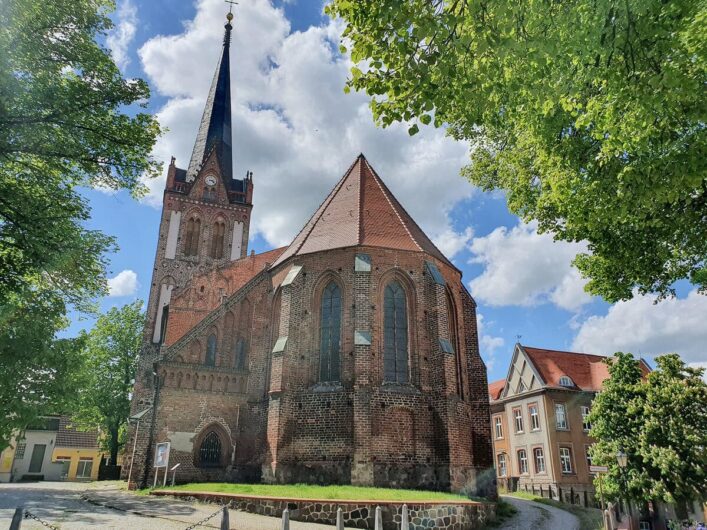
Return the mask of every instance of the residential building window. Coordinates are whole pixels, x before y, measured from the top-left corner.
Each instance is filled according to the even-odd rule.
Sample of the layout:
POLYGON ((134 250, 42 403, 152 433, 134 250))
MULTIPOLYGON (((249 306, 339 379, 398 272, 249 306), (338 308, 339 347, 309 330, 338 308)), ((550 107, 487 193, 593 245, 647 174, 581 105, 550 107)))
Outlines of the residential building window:
POLYGON ((498 468, 498 475, 502 477, 508 476, 507 475, 507 470, 506 455, 504 454, 500 454, 497 456, 498 468))
POLYGON ((216 334, 211 334, 208 338, 207 343, 207 347, 205 359, 205 365, 210 366, 215 366, 216 354, 216 334))
POLYGON ((93 459, 89 459, 81 458, 78 463, 76 478, 91 478, 93 463, 93 459))
POLYGON ((556 428, 562 430, 568 430, 568 425, 565 405, 562 403, 555 403, 556 428))
POLYGON ((71 461, 71 459, 67 457, 59 457, 55 462, 61 465, 60 478, 64 480, 68 478, 71 461))
POLYGON ((223 256, 224 245, 225 225, 224 221, 220 220, 213 224, 212 240, 211 245, 210 254, 212 258, 217 259, 221 259, 223 256))
POLYGON ((592 458, 590 453, 591 447, 590 445, 586 445, 585 448, 585 454, 587 466, 588 471, 589 470, 593 464, 592 463, 592 458))
POLYGON ((580 406, 581 410, 583 430, 588 433, 591 429, 591 424, 588 420, 588 418, 590 411, 590 407, 586 406, 580 406))
POLYGON ((187 256, 198 256, 201 220, 196 217, 191 217, 187 222, 184 254, 187 256))
POLYGON ((22 460, 24 457, 25 452, 26 448, 26 441, 22 440, 17 443, 17 446, 15 452, 15 459, 18 460, 22 460))
POLYGON ((513 410, 515 430, 516 433, 522 433, 523 431, 523 419, 522 412, 521 408, 515 408, 513 410))
POLYGON ((384 293, 384 367, 385 381, 403 383, 408 383, 408 329, 406 299, 405 292, 399 282, 391 281, 386 287, 384 293))
POLYGON ((518 460, 519 474, 528 474, 528 462, 526 450, 521 449, 517 451, 518 460))
POLYGON ((572 379, 568 376, 561 376, 559 380, 559 384, 562 386, 567 387, 573 387, 574 385, 572 379))
POLYGON ((528 407, 530 420, 531 430, 536 431, 540 429, 540 423, 538 409, 538 404, 530 404, 528 407))
POLYGON ((571 449, 567 447, 560 447, 560 457, 561 469, 562 473, 566 474, 570 474, 573 472, 572 470, 571 449))
POLYGON ((495 416, 494 419, 495 436, 498 440, 503 438, 503 433, 502 420, 501 416, 495 416))
POLYGON ((521 381, 519 381, 517 388, 517 393, 522 393, 526 391, 526 388, 524 383, 521 379, 521 381))
POLYGON ((221 465, 222 449, 221 439, 215 431, 210 431, 205 437, 201 443, 199 450, 199 464, 203 467, 213 467, 221 465))
POLYGON ((321 302, 320 329, 320 381, 340 381, 340 340, 341 318, 341 291, 338 285, 332 281, 327 285, 322 294, 321 302))
POLYGON ((535 466, 535 473, 545 473, 546 471, 544 453, 542 448, 538 447, 538 448, 533 449, 534 462, 535 466))

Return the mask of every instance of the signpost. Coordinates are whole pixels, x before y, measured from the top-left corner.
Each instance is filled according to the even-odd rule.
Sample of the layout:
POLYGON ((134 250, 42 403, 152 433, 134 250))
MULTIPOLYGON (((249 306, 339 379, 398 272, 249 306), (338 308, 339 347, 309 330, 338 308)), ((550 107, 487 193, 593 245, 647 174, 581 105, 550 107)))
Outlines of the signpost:
POLYGON ((168 470, 170 447, 170 442, 156 443, 155 457, 154 460, 155 476, 153 486, 153 488, 156 487, 157 480, 160 468, 164 468, 164 477, 163 486, 166 486, 168 470))
POLYGON ((604 526, 606 529, 606 517, 605 512, 603 495, 602 488, 602 473, 608 473, 608 466, 589 465, 589 472, 597 475, 597 480, 602 512, 602 518, 604 522, 604 526))

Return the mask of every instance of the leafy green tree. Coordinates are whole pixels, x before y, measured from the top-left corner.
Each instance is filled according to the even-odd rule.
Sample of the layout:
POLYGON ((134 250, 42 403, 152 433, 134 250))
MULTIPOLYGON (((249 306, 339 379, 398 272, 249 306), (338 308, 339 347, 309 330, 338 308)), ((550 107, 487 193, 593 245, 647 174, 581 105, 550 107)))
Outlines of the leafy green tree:
POLYGON ((450 135, 472 142, 471 164, 462 172, 483 190, 504 189, 510 209, 527 221, 537 219, 540 231, 551 231, 558 240, 588 241, 589 253, 578 255, 574 263, 589 280, 587 290, 612 302, 633 297, 634 291, 671 296, 674 281, 686 278, 707 289, 707 223, 707 100, 704 96, 707 55, 707 3, 693 0, 605 0, 472 2, 456 0, 333 0, 326 11, 348 22, 342 37, 355 63, 346 89, 364 90, 373 97, 371 105, 377 123, 408 122, 413 135, 421 124, 448 125, 450 135))
POLYGON ((55 341, 56 334, 68 325, 65 317, 70 307, 90 312, 95 297, 105 292, 105 253, 114 248, 113 238, 85 227, 91 211, 80 189, 93 188, 125 189, 137 197, 146 190, 140 180, 157 174, 160 166, 149 155, 160 130, 155 118, 142 110, 150 93, 143 80, 123 78, 107 50, 99 43, 113 25, 107 15, 114 6, 111 0, 3 0, 0 9, 0 396, 9 391, 0 402, 0 446, 7 442, 7 432, 20 428, 47 411, 46 404, 63 401, 59 393, 72 391, 65 379, 66 362, 75 362, 74 356, 56 354, 61 349, 74 349, 76 341, 55 341), (33 395, 20 406, 14 396, 33 395))
POLYGON ((603 390, 595 398, 589 418, 592 425, 590 434, 598 441, 592 448, 593 463, 609 466, 609 472, 602 479, 602 487, 610 498, 628 498, 641 503, 656 500, 680 506, 689 501, 702 500, 707 489, 707 475, 704 464, 707 460, 707 386, 702 378, 703 370, 688 367, 675 353, 656 358, 657 368, 646 376, 642 375, 639 363, 631 354, 618 353, 609 362, 610 379, 605 382, 603 390), (616 456, 620 449, 628 454, 628 462, 625 472, 619 468, 616 456))
POLYGON ((112 463, 116 462, 118 452, 125 441, 125 430, 130 411, 130 401, 140 348, 144 323, 144 314, 142 310, 142 300, 118 308, 113 308, 99 317, 95 325, 85 337, 85 360, 86 366, 85 385, 79 392, 78 403, 74 418, 78 424, 87 427, 100 429, 104 436, 103 441, 105 448, 109 451, 112 463))

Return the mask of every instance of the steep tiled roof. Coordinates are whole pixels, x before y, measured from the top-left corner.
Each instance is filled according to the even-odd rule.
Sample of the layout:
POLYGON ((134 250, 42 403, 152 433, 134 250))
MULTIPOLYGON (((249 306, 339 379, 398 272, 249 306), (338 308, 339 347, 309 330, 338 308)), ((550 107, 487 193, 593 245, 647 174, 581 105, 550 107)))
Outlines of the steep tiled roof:
MULTIPOLYGON (((576 388, 587 391, 600 391, 603 386, 603 382, 610 377, 608 367, 604 362, 606 357, 598 355, 562 351, 522 346, 528 357, 538 371, 546 386, 555 387, 561 387, 559 380, 561 376, 565 375, 570 377, 576 388)), ((645 376, 650 370, 645 362, 641 362, 641 370, 645 376)))
POLYGON ((252 254, 244 258, 230 262, 226 266, 212 270, 202 275, 194 276, 186 286, 178 292, 171 302, 165 344, 169 346, 177 341, 196 325, 211 311, 223 303, 218 293, 213 288, 219 286, 223 287, 225 296, 229 296, 236 292, 281 255, 286 247, 282 247, 258 254, 252 254), (189 303, 188 298, 190 294, 188 286, 206 285, 210 287, 210 296, 205 296, 201 304, 196 306, 189 303))
POLYGON ((98 443, 97 439, 98 435, 97 431, 78 431, 73 427, 69 418, 61 416, 59 430, 57 433, 55 447, 80 448, 94 448, 98 447, 98 443))
POLYGON ((488 384, 488 388, 489 398, 493 401, 499 399, 504 388, 506 383, 506 379, 501 379, 488 384))
POLYGON ((361 153, 287 249, 280 257, 274 265, 278 265, 293 256, 333 249, 358 245, 425 252, 454 267, 418 226, 393 195, 367 161, 361 153))

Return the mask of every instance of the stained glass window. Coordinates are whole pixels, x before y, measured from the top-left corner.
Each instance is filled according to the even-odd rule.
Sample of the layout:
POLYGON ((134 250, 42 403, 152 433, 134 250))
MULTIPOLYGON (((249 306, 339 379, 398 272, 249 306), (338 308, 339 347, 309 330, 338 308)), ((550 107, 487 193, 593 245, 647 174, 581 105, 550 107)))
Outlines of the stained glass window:
POLYGON ((220 439, 216 432, 210 431, 206 436, 201 443, 199 453, 199 464, 204 467, 217 466, 221 465, 221 454, 222 448, 220 439))
POLYGON ((216 334, 211 334, 208 339, 207 344, 205 363, 208 366, 215 366, 216 354, 216 334))
POLYGON ((334 282, 330 282, 323 291, 321 302, 321 315, 320 360, 320 381, 340 381, 340 352, 341 318, 341 292, 339 286, 334 282))
POLYGON ((246 344, 244 338, 239 338, 236 344, 235 361, 235 367, 240 370, 245 369, 246 363, 246 344))
POLYGON ((396 281, 392 281, 386 286, 384 294, 384 372, 386 381, 408 383, 408 331, 406 297, 402 286, 396 281))

